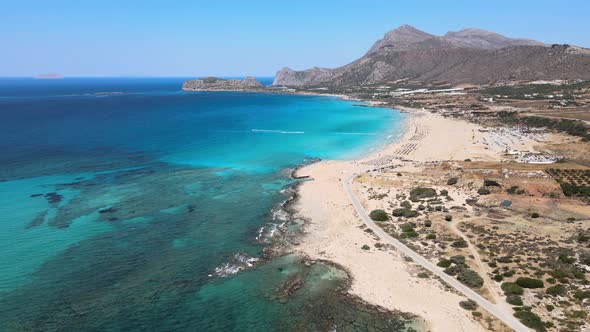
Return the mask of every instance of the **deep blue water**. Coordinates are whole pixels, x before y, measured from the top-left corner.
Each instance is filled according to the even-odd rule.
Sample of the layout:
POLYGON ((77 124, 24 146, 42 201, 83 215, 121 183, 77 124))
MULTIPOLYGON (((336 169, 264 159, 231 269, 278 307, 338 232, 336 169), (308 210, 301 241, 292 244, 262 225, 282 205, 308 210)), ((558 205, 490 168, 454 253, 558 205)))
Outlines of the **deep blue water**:
MULTIPOLYGON (((217 276, 215 267, 233 266, 237 254, 261 258, 263 249, 273 239, 266 236, 284 220, 276 218, 277 206, 290 196, 288 170, 310 158, 339 159, 356 157, 389 141, 401 132, 403 115, 387 109, 369 108, 335 98, 228 92, 181 92, 182 78, 133 78, 105 79, 87 78, 58 80, 0 79, 0 322, 2 330, 182 330, 257 331, 325 329, 341 324, 343 315, 359 315, 374 323, 374 317, 337 297, 335 289, 346 286, 342 271, 321 263, 307 268, 298 257, 285 256, 231 276, 217 276), (304 286, 286 299, 277 294, 277 288, 296 275, 306 276, 304 286)), ((388 319, 378 324, 399 324, 388 319)), ((286 226, 296 228, 298 221, 292 221, 286 226)))

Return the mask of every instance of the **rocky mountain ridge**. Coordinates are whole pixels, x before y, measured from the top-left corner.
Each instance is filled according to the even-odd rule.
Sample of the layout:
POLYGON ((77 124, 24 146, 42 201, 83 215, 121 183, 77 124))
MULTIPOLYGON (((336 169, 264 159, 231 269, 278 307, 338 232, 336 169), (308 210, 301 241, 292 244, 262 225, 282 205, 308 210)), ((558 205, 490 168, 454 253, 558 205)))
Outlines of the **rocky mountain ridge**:
POLYGON ((509 38, 493 32, 472 28, 448 33, 443 36, 436 36, 419 30, 408 25, 404 25, 387 33, 371 47, 365 55, 347 65, 333 69, 315 67, 307 70, 297 71, 285 67, 276 74, 273 85, 288 86, 345 86, 375 84, 402 80, 425 83, 456 84, 462 83, 491 84, 517 80, 523 81, 565 79, 590 79, 590 53, 588 49, 563 45, 547 45, 534 40, 518 38, 509 38))

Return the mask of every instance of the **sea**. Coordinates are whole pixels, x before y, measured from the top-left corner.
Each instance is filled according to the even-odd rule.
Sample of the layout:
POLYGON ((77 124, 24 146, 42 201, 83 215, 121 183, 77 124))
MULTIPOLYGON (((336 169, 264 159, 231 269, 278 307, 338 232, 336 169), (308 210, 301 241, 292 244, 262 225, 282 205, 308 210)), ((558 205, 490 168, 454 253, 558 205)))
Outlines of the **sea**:
MULTIPOLYGON (((290 176, 292 169, 317 158, 342 160, 361 157, 400 137, 405 119, 401 112, 330 97, 237 92, 182 92, 183 78, 72 78, 48 80, 21 78, 1 78, 0 87, 0 331, 357 331, 380 330, 403 331, 414 329, 412 320, 392 313, 385 314, 345 294, 351 280, 343 269, 326 261, 310 264, 294 253, 272 258, 263 253, 286 233, 297 232, 303 221, 290 216, 284 207, 293 197, 297 181, 290 176)), ((271 84, 272 78, 258 78, 265 84, 271 84)))

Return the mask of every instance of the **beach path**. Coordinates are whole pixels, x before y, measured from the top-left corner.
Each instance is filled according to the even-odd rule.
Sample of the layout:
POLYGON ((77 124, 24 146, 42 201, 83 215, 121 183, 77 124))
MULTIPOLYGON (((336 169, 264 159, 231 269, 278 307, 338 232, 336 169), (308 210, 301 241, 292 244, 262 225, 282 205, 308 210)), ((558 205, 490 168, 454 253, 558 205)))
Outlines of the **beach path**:
POLYGON ((415 262, 439 277, 450 286, 468 298, 474 301, 480 306, 512 329, 518 332, 527 332, 531 330, 502 308, 490 302, 480 295, 451 276, 447 275, 443 270, 399 241, 388 234, 371 220, 367 214, 364 208, 358 200, 351 188, 351 183, 357 174, 353 173, 343 181, 344 189, 357 213, 367 227, 368 227, 384 242, 390 244, 395 247, 398 251, 414 260, 415 262))

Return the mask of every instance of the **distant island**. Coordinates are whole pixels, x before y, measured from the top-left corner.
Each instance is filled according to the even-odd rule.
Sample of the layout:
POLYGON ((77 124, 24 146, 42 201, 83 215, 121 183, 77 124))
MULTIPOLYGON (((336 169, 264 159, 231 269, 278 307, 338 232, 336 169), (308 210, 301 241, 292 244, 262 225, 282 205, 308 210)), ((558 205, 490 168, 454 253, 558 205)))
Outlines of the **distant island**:
POLYGON ((43 73, 35 76, 35 79, 62 79, 64 78, 61 74, 55 73, 43 73))
POLYGON ((214 77, 206 77, 198 79, 185 81, 182 86, 182 90, 187 91, 242 91, 259 90, 265 87, 253 77, 246 77, 242 80, 236 79, 225 79, 214 77))

